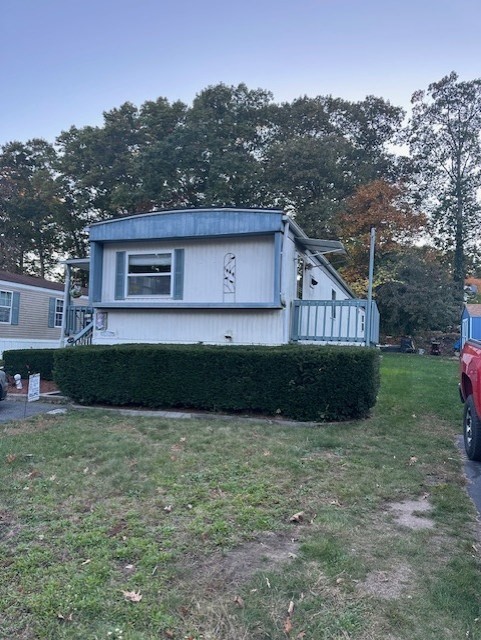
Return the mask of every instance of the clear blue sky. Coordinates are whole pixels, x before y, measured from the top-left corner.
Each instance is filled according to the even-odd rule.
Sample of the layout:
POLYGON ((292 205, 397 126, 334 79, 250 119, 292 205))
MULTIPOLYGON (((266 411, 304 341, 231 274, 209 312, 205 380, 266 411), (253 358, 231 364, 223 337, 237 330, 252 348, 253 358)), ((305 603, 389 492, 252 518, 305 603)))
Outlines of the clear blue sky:
POLYGON ((386 98, 394 104, 408 107, 411 93, 455 70, 464 81, 481 76, 481 2, 477 0, 241 0, 234 2, 227 0, 0 0, 0 58, 1 62, 0 143, 42 136, 52 142, 60 132, 72 126, 101 125, 102 113, 129 101, 137 105, 160 96, 190 104, 197 93, 209 85, 221 82, 231 85, 245 82, 249 88, 269 89, 278 102, 301 96, 332 95, 356 101, 370 94, 386 98))

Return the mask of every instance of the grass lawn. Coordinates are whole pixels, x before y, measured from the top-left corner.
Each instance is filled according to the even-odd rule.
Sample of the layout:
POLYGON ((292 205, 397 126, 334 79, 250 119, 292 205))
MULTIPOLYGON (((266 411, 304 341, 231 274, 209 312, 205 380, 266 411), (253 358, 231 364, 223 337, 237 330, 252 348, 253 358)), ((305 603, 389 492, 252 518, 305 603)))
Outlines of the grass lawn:
POLYGON ((0 563, 0 639, 103 639, 146 640, 168 638, 180 640, 335 639, 430 640, 481 638, 481 576, 474 508, 467 496, 456 439, 461 430, 462 407, 457 394, 457 362, 447 359, 391 354, 382 358, 382 385, 378 404, 369 420, 348 423, 289 427, 263 421, 222 420, 218 419, 193 421, 121 416, 100 411, 72 412, 1 425, 0 563))

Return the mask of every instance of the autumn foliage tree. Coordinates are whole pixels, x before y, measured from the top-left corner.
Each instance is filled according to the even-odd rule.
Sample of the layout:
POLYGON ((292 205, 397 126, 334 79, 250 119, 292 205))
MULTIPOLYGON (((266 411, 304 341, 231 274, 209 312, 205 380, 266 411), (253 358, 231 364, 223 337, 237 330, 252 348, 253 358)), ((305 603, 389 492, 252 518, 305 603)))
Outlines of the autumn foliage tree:
POLYGON ((341 270, 343 275, 358 295, 365 295, 367 289, 369 261, 370 231, 373 226, 376 230, 376 257, 378 262, 388 255, 398 251, 413 242, 420 234, 427 222, 424 214, 413 209, 402 186, 382 180, 376 180, 358 187, 354 195, 347 199, 344 210, 338 215, 337 222, 339 229, 339 235, 346 248, 348 255, 348 262, 341 270))

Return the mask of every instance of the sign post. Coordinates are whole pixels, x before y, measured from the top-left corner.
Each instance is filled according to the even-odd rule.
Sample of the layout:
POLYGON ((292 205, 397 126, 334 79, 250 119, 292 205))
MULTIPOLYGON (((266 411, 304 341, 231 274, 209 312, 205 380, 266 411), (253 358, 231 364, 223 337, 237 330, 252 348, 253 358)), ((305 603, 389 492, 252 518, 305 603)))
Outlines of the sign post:
POLYGON ((39 400, 40 396, 40 373, 29 375, 28 394, 28 401, 30 402, 39 400))

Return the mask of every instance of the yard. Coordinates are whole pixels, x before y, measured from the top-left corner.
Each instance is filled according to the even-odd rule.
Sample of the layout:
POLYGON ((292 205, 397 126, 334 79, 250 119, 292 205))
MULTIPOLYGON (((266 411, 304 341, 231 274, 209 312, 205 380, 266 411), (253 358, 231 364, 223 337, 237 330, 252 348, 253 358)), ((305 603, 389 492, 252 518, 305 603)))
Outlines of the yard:
POLYGON ((133 417, 88 410, 4 425, 0 443, 1 475, 0 531, 1 537, 0 637, 24 640, 50 639, 199 640, 323 639, 450 640, 481 637, 480 570, 475 510, 466 494, 461 457, 455 441, 461 430, 462 409, 457 394, 457 362, 446 359, 395 354, 383 356, 381 395, 371 419, 357 422, 293 427, 266 421, 208 419, 192 421, 133 417))

